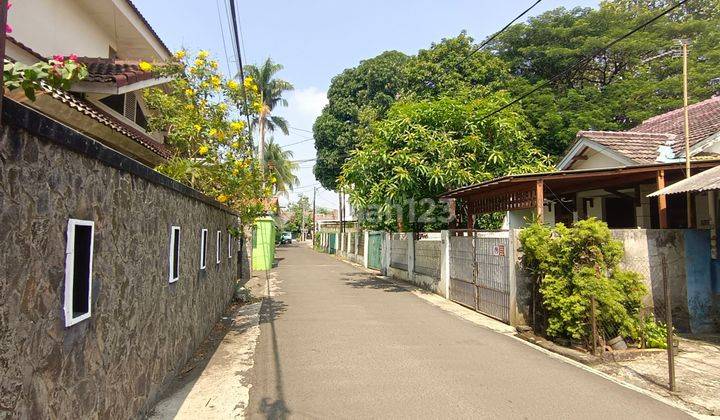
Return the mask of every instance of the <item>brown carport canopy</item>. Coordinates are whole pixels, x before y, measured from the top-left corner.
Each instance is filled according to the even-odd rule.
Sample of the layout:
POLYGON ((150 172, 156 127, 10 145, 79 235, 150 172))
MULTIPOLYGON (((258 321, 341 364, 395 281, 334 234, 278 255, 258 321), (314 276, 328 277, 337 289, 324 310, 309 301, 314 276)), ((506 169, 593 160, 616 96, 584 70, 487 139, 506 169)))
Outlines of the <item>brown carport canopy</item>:
MULTIPOLYGON (((597 169, 559 171, 555 172, 509 175, 449 191, 439 197, 446 199, 460 199, 465 207, 468 215, 476 215, 480 214, 534 208, 538 217, 542 217, 544 200, 546 193, 557 198, 561 195, 596 189, 618 190, 635 186, 650 181, 656 181, 659 189, 665 188, 665 179, 669 177, 679 179, 684 178, 684 162, 642 165, 597 169)), ((691 163, 694 170, 701 170, 720 165, 720 160, 704 160, 691 163)), ((661 228, 666 222, 664 212, 664 197, 660 197, 661 228)))

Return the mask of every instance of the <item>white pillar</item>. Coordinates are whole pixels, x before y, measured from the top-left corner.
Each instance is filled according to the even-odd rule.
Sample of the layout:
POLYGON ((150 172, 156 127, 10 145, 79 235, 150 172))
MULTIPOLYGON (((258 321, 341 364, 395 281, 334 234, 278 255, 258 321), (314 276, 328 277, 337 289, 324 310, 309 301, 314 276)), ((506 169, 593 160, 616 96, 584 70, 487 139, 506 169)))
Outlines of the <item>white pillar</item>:
POLYGON ((381 274, 386 276, 389 275, 390 256, 391 246, 390 242, 391 240, 391 233, 385 231, 383 235, 382 250, 382 257, 381 270, 381 274))
POLYGON ((517 279, 516 264, 520 264, 517 260, 517 248, 519 244, 519 240, 517 234, 519 230, 512 229, 508 232, 509 236, 507 257, 509 260, 509 271, 508 275, 509 281, 509 315, 510 325, 518 325, 517 296, 517 279))
POLYGON ((354 245, 354 249, 353 252, 356 257, 358 254, 358 249, 359 247, 358 240, 361 233, 362 232, 355 232, 354 234, 353 232, 354 238, 354 242, 353 240, 354 245))
POLYGON ((414 250, 415 246, 414 237, 414 232, 410 232, 408 235, 407 261, 408 280, 413 281, 415 276, 414 274, 415 258, 415 254, 414 250))
POLYGON ((440 265, 440 284, 438 285, 438 289, 443 291, 445 299, 449 299, 450 273, 450 238, 448 229, 441 231, 441 242, 440 265))
POLYGON ((364 231, 360 233, 364 236, 363 251, 363 263, 364 267, 368 268, 368 260, 369 238, 369 231, 364 231))

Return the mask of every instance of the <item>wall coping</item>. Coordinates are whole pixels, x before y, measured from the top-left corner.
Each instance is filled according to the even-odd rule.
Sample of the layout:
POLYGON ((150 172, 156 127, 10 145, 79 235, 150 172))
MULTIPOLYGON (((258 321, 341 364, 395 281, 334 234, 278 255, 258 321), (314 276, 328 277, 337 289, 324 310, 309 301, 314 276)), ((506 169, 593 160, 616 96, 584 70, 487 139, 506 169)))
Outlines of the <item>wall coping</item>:
POLYGON ((5 97, 2 106, 2 123, 22 128, 35 136, 41 137, 75 152, 99 161, 106 165, 139 177, 149 182, 172 190, 185 196, 199 201, 236 216, 240 216, 235 211, 202 193, 163 174, 61 123, 33 109, 5 97))

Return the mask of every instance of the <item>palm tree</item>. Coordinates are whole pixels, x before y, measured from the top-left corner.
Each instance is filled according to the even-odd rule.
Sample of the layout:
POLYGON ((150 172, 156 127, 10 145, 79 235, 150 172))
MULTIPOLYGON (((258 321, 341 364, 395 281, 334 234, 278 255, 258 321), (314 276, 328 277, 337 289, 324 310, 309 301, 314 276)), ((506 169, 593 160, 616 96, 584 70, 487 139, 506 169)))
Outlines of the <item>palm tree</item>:
POLYGON ((252 119, 251 128, 257 128, 260 136, 259 147, 259 162, 265 162, 265 135, 267 131, 273 132, 279 128, 285 135, 289 134, 288 123, 285 119, 279 116, 272 115, 272 112, 277 105, 288 106, 287 100, 282 97, 283 93, 294 89, 292 84, 282 79, 274 78, 275 74, 284 68, 282 65, 274 62, 268 57, 265 62, 260 66, 250 65, 246 66, 246 76, 252 77, 258 88, 262 106, 257 116, 252 119))
POLYGON ((264 158, 264 162, 268 169, 268 175, 276 177, 275 193, 287 195, 287 191, 292 191, 294 186, 298 185, 300 179, 293 173, 299 168, 299 164, 292 161, 293 156, 293 152, 288 150, 284 150, 271 138, 267 145, 267 152, 264 158))

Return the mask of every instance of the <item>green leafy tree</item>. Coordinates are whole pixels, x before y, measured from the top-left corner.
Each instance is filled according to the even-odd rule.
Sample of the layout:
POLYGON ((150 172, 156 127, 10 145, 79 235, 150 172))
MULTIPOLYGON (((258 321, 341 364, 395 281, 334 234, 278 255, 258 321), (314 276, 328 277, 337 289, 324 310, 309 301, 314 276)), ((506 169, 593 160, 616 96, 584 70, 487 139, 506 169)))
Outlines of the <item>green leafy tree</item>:
POLYGON ((284 229, 295 234, 300 234, 303 226, 303 219, 304 221, 304 228, 311 232, 313 228, 312 213, 309 198, 301 194, 300 194, 297 200, 289 205, 287 212, 290 216, 285 224, 284 229))
POLYGON ((431 98, 480 87, 494 89, 502 89, 511 79, 504 61, 484 52, 474 52, 473 39, 463 32, 457 37, 445 39, 426 50, 419 51, 417 55, 410 57, 396 51, 389 51, 371 59, 362 61, 359 67, 348 69, 334 78, 328 93, 329 103, 315 122, 314 133, 318 159, 314 169, 315 176, 326 189, 336 190, 342 166, 348 159, 352 150, 357 147, 359 138, 363 137, 373 122, 384 118, 388 110, 398 99, 415 100, 431 98))
POLYGON ((299 180, 295 173, 299 169, 299 164, 292 161, 293 156, 293 152, 289 150, 283 150, 279 144, 275 143, 272 136, 266 147, 265 160, 265 164, 268 174, 274 185, 274 194, 280 194, 287 195, 288 191, 292 191, 294 187, 299 184, 299 180))
POLYGON ((257 97, 255 105, 257 112, 253 117, 251 124, 253 129, 257 129, 260 137, 259 144, 259 152, 260 160, 264 162, 265 148, 265 140, 266 132, 273 132, 280 129, 285 135, 289 134, 288 122, 282 117, 273 114, 274 109, 279 105, 288 106, 288 101, 282 96, 287 92, 292 91, 294 88, 292 84, 275 76, 283 69, 282 65, 274 62, 268 57, 265 62, 261 66, 250 65, 246 66, 247 80, 250 88, 255 89, 255 93, 257 97), (256 89, 251 87, 256 85, 256 89))
POLYGON ((560 157, 579 130, 622 130, 630 128, 650 117, 682 106, 682 62, 677 53, 679 49, 677 38, 688 38, 692 40, 690 51, 690 96, 693 101, 705 100, 717 92, 717 67, 720 63, 720 54, 716 47, 720 40, 720 24, 717 0, 706 2, 691 2, 599 55, 600 48, 648 20, 675 2, 648 0, 617 0, 603 2, 599 9, 577 8, 570 10, 559 8, 512 26, 489 45, 488 49, 509 64, 511 73, 517 76, 512 83, 512 91, 517 94, 529 91, 537 84, 552 80, 550 86, 523 100, 522 104, 538 133, 538 145, 547 153, 560 157), (586 62, 581 66, 574 66, 578 61, 595 55, 595 59, 586 62), (555 77, 568 69, 573 69, 560 77, 555 77))
MULTIPOLYGON (((188 57, 185 50, 177 51, 174 59, 156 68, 157 73, 172 77, 172 81, 161 88, 148 89, 144 93, 144 97, 151 111, 148 120, 150 131, 165 131, 167 144, 173 157, 155 169, 202 192, 229 206, 239 213, 243 222, 249 222, 262 211, 264 199, 270 195, 271 186, 263 187, 262 178, 248 142, 249 133, 245 123, 232 117, 248 112, 253 113, 253 109, 237 108, 238 101, 234 99, 240 95, 242 87, 234 80, 225 81, 218 70, 218 63, 210 59, 208 51, 200 51, 194 59, 188 57)), ((251 95, 250 100, 258 100, 251 95)))
POLYGON ((432 45, 429 49, 421 50, 409 59, 402 68, 403 82, 402 99, 420 99, 437 97, 478 88, 493 91, 504 89, 513 78, 508 71, 508 65, 501 59, 485 51, 478 51, 473 39, 463 31, 456 37, 444 39, 440 42, 432 45))
POLYGON ((399 101, 392 106, 385 119, 375 122, 343 168, 341 179, 342 186, 350 192, 353 203, 360 209, 375 209, 378 213, 390 217, 380 221, 381 227, 403 230, 411 228, 422 229, 422 220, 416 225, 408 213, 411 200, 432 199, 449 189, 489 179, 501 175, 547 169, 544 158, 532 145, 532 130, 522 113, 512 110, 483 119, 487 113, 508 101, 506 94, 474 92, 418 101, 399 101), (401 222, 394 222, 393 213, 401 222), (402 218, 409 221, 402 224, 402 218))
POLYGON ((395 51, 387 51, 378 56, 361 62, 359 66, 344 71, 333 79, 328 92, 328 104, 314 123, 313 130, 317 152, 317 159, 314 169, 315 178, 327 189, 336 191, 338 178, 342 167, 351 152, 357 145, 357 130, 367 126, 371 121, 383 117, 385 113, 394 102, 404 83, 402 75, 399 70, 408 58, 405 54, 395 51))

